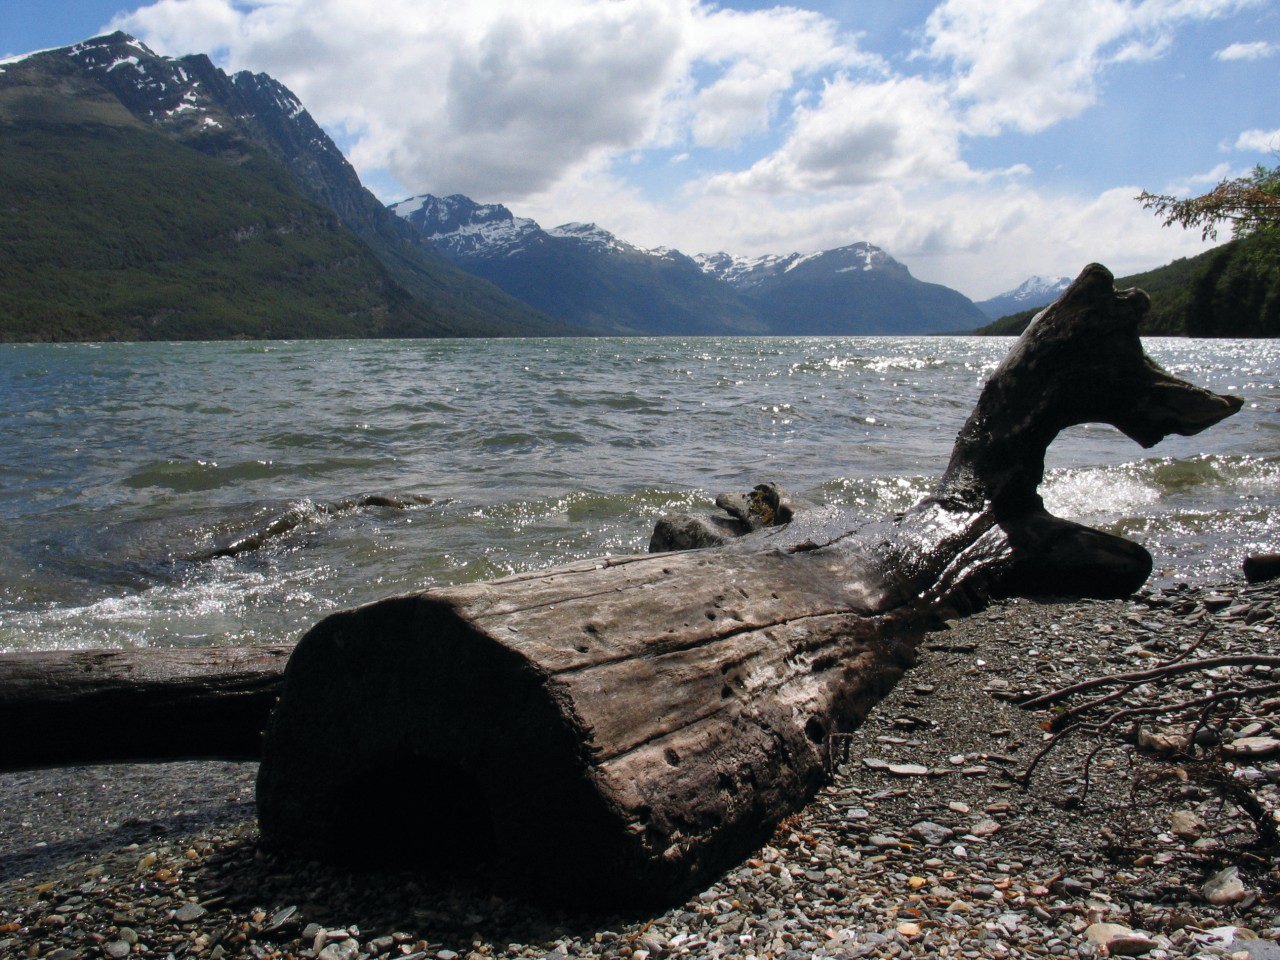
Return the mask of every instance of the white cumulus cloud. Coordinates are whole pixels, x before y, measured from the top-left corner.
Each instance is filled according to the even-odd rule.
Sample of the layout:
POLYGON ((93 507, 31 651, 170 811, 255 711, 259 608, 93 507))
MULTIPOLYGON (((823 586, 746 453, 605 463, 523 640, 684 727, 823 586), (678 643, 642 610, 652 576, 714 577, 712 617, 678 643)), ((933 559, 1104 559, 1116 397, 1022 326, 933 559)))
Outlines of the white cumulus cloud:
POLYGON ((1262 41, 1243 43, 1235 43, 1215 52, 1215 58, 1224 61, 1252 61, 1268 58, 1280 51, 1280 44, 1262 41))
POLYGON ((646 143, 659 129, 664 101, 687 71, 687 36, 693 11, 685 0, 539 0, 488 0, 481 4, 426 0, 276 0, 244 4, 223 0, 161 0, 128 16, 121 23, 164 51, 224 50, 228 68, 264 70, 287 82, 322 124, 353 139, 352 162, 385 166, 411 190, 442 190, 514 197, 544 188, 577 164, 588 163, 600 152, 620 152, 646 143))
POLYGON ((1256 151, 1274 153, 1280 151, 1280 129, 1271 130, 1251 129, 1240 134, 1234 146, 1236 150, 1247 151, 1256 151))
POLYGON ((793 118, 794 130, 784 147, 744 171, 717 175, 709 181, 711 191, 736 193, 804 193, 835 190, 886 182, 904 183, 971 178, 973 174, 959 156, 959 125, 946 106, 945 91, 931 80, 901 76, 878 82, 863 82, 841 75, 826 85, 815 105, 798 107, 793 118))
POLYGON ((218 51, 228 68, 264 70, 287 82, 324 126, 346 135, 356 167, 383 166, 411 190, 462 192, 510 199, 530 195, 630 150, 682 144, 723 148, 768 130, 789 95, 824 71, 874 63, 835 22, 815 12, 783 7, 747 12, 707 7, 695 0, 492 0, 466 4, 443 0, 160 0, 117 21, 165 52, 218 51))
POLYGON ((994 134, 1008 128, 1034 133, 1082 113, 1096 102, 1107 71, 1113 64, 1157 58, 1168 50, 1173 29, 1188 22, 1210 20, 1256 4, 1259 0, 1077 0, 1026 0, 997 4, 982 0, 943 0, 926 20, 926 55, 952 66, 954 73, 953 97, 965 109, 966 124, 975 133, 994 134))

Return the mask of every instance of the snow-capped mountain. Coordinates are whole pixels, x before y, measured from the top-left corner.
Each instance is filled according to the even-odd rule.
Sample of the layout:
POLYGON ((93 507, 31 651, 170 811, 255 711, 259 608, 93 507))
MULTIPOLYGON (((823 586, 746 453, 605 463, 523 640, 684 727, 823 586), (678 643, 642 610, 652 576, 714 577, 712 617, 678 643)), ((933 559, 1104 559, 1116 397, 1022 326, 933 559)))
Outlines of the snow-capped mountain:
POLYGON ((610 232, 592 223, 571 222, 548 230, 548 234, 554 237, 578 243, 602 253, 638 254, 663 257, 665 253, 640 248, 621 240, 610 232))
POLYGON ((1071 277, 1055 277, 1033 276, 1025 281, 1016 288, 984 301, 975 304, 991 321, 1015 313, 1046 306, 1058 297, 1070 285, 1071 277))
POLYGON ((633 245, 594 224, 570 223, 546 230, 530 219, 517 217, 502 204, 481 204, 459 194, 442 198, 425 195, 392 204, 391 210, 417 229, 458 266, 494 283, 508 293, 558 319, 618 334, 761 334, 769 332, 747 303, 676 250, 648 251, 633 245))
POLYGON ((390 210, 423 233, 439 249, 454 258, 501 255, 515 250, 541 233, 540 226, 531 219, 514 217, 506 207, 499 204, 478 204, 461 194, 442 198, 427 195, 407 199, 391 206, 390 210))
MULTIPOLYGON (((363 187, 353 167, 292 92, 265 73, 224 73, 203 53, 176 58, 160 56, 132 36, 119 32, 0 62, 0 86, 7 140, 25 144, 6 183, 7 195, 24 195, 24 214, 42 222, 23 255, 40 262, 71 246, 44 238, 83 230, 85 219, 117 224, 109 243, 128 247, 133 276, 122 270, 94 275, 86 259, 83 276, 70 267, 66 295, 74 303, 93 301, 95 309, 75 322, 84 334, 156 338, 270 334, 437 336, 569 333, 569 329, 458 269, 363 187), (66 202, 25 186, 44 158, 57 155, 57 173, 73 184, 101 184, 105 197, 78 222, 66 202), (136 220, 139 198, 154 229, 125 239, 136 220), (286 308, 267 310, 269 283, 286 308), (251 255, 245 250, 260 239, 267 247, 251 255), (94 293, 84 298, 74 293, 81 284, 94 293), (223 249, 224 236, 241 246, 223 249), (215 292, 211 276, 226 284, 215 292)), ((77 336, 62 327, 67 311, 48 295, 29 336, 77 336)))
POLYGON ((809 262, 827 257, 827 266, 838 272, 857 270, 868 271, 879 269, 906 269, 881 249, 868 243, 857 243, 846 247, 806 254, 768 255, 753 258, 736 256, 723 252, 695 255, 694 259, 704 271, 725 281, 736 288, 744 290, 759 287, 787 274, 809 262))
POLYGON ((340 215, 368 214, 367 194, 350 164, 291 91, 270 76, 243 71, 230 76, 218 68, 201 53, 180 58, 161 57, 133 37, 118 31, 65 48, 66 58, 86 77, 113 95, 134 116, 172 136, 210 152, 217 150, 243 151, 251 145, 266 149, 276 160, 287 165, 316 199, 337 200, 340 215))
POLYGON ((458 194, 441 198, 429 194, 410 198, 390 206, 390 210, 420 230, 439 249, 456 258, 505 256, 530 245, 545 242, 549 239, 568 241, 602 253, 663 255, 663 252, 648 251, 625 242, 593 223, 569 223, 545 230, 533 219, 517 217, 503 204, 482 204, 458 194))
POLYGON ((695 257, 702 269, 733 287, 759 311, 776 334, 912 334, 967 331, 983 323, 984 317, 967 298, 952 289, 914 279, 907 267, 873 244, 862 242, 814 253, 746 258, 720 253, 695 257))
POLYGON ((439 198, 427 195, 396 203, 391 209, 418 229, 458 265, 496 283, 502 289, 559 319, 580 324, 605 325, 618 332, 697 334, 914 334, 971 330, 986 320, 967 298, 945 287, 923 283, 883 250, 866 242, 819 252, 745 258, 722 252, 691 257, 671 248, 643 249, 593 224, 571 223, 548 230, 498 204, 481 204, 461 195, 439 198))

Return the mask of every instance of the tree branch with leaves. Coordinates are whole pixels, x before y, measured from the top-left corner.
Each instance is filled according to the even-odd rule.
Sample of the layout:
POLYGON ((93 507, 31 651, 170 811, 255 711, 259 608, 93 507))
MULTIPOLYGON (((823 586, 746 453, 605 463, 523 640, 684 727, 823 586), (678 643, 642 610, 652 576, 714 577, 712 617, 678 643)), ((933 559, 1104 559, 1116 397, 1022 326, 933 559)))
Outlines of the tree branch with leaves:
POLYGON ((1270 169, 1259 164, 1250 175, 1221 181, 1214 189, 1201 196, 1181 199, 1170 195, 1158 195, 1145 191, 1136 198, 1148 209, 1163 217, 1165 226, 1179 225, 1187 229, 1200 228, 1204 240, 1217 240, 1219 223, 1230 223, 1235 239, 1256 236, 1265 239, 1265 245, 1272 255, 1280 250, 1280 165, 1270 169))

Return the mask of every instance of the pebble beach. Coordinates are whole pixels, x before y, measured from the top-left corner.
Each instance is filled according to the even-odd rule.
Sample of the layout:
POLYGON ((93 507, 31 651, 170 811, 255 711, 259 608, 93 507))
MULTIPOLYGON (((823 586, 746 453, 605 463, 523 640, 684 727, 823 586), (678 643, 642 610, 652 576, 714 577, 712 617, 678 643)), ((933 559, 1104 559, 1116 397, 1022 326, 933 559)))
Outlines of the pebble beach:
POLYGON ((314 958, 318 960, 590 957, 665 960, 669 958, 1050 957, 1145 956, 1280 960, 1280 693, 1269 692, 1280 624, 1280 587, 1229 582, 1210 587, 1174 586, 1119 601, 1002 602, 925 637, 917 665, 856 732, 833 740, 830 782, 762 846, 688 901, 657 911, 597 915, 537 907, 487 884, 482 862, 430 873, 405 862, 393 871, 355 873, 260 850, 253 808, 254 764, 202 762, 67 768, 0 775, 0 958, 314 958), (1101 677, 1123 678, 1029 710, 1020 704, 1101 677), (1047 728, 1058 718, 1081 720, 1064 734, 1047 728))

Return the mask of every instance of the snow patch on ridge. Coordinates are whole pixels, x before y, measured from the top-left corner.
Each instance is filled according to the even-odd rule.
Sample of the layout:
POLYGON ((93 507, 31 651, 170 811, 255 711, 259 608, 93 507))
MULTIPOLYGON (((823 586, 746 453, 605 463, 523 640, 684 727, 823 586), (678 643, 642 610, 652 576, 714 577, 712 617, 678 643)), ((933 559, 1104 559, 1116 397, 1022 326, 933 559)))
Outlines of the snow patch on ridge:
POLYGON ((632 252, 638 249, 592 223, 572 222, 547 230, 547 234, 553 237, 573 240, 591 245, 601 249, 619 252, 632 252))
POLYGON ((894 268, 898 263, 881 249, 871 244, 859 242, 849 246, 806 254, 770 255, 751 257, 736 256, 723 252, 696 255, 692 259, 706 273, 741 289, 753 287, 825 257, 832 260, 831 273, 841 273, 894 268))
POLYGON ((528 236, 541 232, 534 220, 514 217, 504 206, 494 204, 482 205, 460 195, 441 198, 430 195, 412 197, 391 205, 389 209, 398 216, 414 224, 435 244, 461 255, 485 252, 512 253, 528 236))

